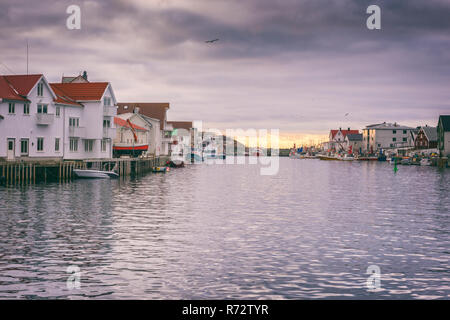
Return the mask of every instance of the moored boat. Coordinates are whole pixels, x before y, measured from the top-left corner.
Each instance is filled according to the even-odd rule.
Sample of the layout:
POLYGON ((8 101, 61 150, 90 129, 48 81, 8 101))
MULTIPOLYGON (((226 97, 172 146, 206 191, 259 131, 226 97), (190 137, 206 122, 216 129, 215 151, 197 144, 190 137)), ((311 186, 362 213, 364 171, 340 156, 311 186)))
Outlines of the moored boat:
POLYGON ((165 173, 170 171, 169 167, 153 167, 152 170, 152 172, 157 173, 165 173))
POLYGON ((120 175, 113 171, 88 170, 82 169, 73 169, 73 172, 76 177, 82 179, 103 179, 118 178, 119 176, 120 175))

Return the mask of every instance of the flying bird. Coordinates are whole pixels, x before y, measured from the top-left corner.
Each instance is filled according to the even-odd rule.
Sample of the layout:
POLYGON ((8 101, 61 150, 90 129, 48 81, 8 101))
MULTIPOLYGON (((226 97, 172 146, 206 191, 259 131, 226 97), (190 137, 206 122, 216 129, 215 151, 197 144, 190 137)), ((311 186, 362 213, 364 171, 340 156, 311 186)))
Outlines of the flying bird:
POLYGON ((350 114, 348 113, 347 113, 343 116, 348 116, 350 114))
POLYGON ((214 39, 212 40, 208 40, 204 42, 206 43, 213 43, 220 40, 218 39, 214 39))

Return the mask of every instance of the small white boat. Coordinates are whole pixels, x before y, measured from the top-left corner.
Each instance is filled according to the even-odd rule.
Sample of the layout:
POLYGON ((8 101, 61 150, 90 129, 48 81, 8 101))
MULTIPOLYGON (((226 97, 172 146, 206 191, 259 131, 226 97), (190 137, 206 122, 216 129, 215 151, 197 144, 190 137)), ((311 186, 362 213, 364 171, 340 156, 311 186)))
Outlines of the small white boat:
POLYGON ((90 170, 74 169, 73 172, 77 178, 90 179, 103 179, 118 178, 119 176, 120 175, 113 171, 108 171, 90 170))
POLYGON ((420 162, 420 165, 423 166, 431 166, 431 160, 427 158, 423 158, 420 162))

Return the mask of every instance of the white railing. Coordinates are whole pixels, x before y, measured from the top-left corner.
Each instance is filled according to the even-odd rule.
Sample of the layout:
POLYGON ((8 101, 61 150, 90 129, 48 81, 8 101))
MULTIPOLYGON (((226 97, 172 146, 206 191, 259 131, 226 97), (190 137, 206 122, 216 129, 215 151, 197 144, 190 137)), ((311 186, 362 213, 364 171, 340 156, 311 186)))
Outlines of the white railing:
POLYGON ((42 113, 37 113, 36 116, 36 120, 38 125, 50 125, 53 123, 54 119, 54 114, 42 113))

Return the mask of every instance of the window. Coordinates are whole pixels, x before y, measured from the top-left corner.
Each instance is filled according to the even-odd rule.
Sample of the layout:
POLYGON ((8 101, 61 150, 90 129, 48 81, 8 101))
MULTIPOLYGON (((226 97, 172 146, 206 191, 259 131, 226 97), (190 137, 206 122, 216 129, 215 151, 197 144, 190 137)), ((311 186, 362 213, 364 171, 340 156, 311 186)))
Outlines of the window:
POLYGON ((58 105, 55 109, 55 113, 56 117, 60 117, 60 108, 58 105))
POLYGON ((37 113, 42 113, 47 114, 48 110, 48 105, 44 104, 38 104, 37 107, 37 113))
POLYGON ((104 105, 106 106, 110 106, 111 104, 111 98, 109 97, 104 97, 104 105))
POLYGON ((110 120, 103 120, 103 127, 106 128, 110 128, 111 125, 110 120))
POLYGON ((396 130, 393 130, 393 134, 396 134, 396 130))
POLYGON ((72 127, 79 127, 79 118, 69 118, 69 126, 72 127))
POLYGON ((30 114, 30 105, 29 103, 25 103, 24 105, 23 114, 28 115, 30 114))
POLYGON ((393 138, 392 141, 395 142, 396 142, 396 138, 393 138))
POLYGON ((37 151, 43 151, 44 149, 44 138, 37 138, 37 151))
POLYGON ((102 141, 101 148, 102 152, 106 152, 107 150, 107 139, 102 139, 102 141))
POLYGON ((55 138, 55 152, 59 152, 60 148, 60 138, 55 138))
POLYGON ((403 142, 406 142, 407 140, 407 138, 403 138, 403 142))
POLYGON ((78 139, 74 138, 71 138, 70 141, 70 150, 71 152, 75 152, 78 151, 78 139))
POLYGON ((21 139, 21 155, 28 155, 28 139, 21 139))
POLYGON ((37 89, 37 95, 39 96, 43 96, 43 84, 42 82, 38 84, 37 89))
POLYGON ((408 132, 405 130, 403 130, 403 134, 406 134, 408 132))
POLYGON ((85 140, 85 152, 92 152, 93 150, 94 140, 87 140, 89 139, 85 140))
POLYGON ((9 105, 9 114, 15 114, 15 103, 10 102, 9 105))

